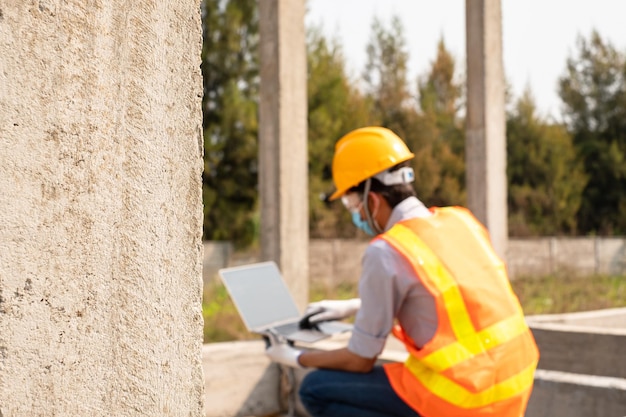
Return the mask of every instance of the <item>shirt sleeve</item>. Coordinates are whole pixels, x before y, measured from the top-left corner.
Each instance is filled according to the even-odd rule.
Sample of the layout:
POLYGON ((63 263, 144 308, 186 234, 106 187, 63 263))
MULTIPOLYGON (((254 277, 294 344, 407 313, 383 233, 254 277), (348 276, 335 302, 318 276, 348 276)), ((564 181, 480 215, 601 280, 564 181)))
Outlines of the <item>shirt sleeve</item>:
POLYGON ((361 299, 361 307, 356 316, 352 333, 348 346, 350 351, 362 357, 371 358, 378 356, 383 350, 385 343, 394 323, 394 319, 399 303, 395 286, 397 264, 395 268, 391 249, 386 242, 377 239, 367 247, 362 262, 362 272, 359 283, 359 295, 361 299))

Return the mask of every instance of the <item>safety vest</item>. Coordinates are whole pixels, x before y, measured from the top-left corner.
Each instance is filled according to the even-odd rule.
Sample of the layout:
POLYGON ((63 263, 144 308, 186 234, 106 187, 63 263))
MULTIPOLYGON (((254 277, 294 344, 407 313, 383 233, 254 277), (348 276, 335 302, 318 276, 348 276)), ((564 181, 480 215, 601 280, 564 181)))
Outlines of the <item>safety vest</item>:
POLYGON ((432 216, 399 222, 378 238, 386 241, 411 264, 425 288, 434 296, 438 318, 438 327, 434 337, 419 350, 401 327, 396 325, 392 332, 406 345, 409 356, 405 362, 384 365, 391 384, 400 397, 423 417, 467 417, 482 416, 523 417, 530 394, 539 354, 533 337, 526 324, 520 304, 509 283, 504 264, 493 251, 487 232, 468 210, 459 207, 434 208, 432 216))

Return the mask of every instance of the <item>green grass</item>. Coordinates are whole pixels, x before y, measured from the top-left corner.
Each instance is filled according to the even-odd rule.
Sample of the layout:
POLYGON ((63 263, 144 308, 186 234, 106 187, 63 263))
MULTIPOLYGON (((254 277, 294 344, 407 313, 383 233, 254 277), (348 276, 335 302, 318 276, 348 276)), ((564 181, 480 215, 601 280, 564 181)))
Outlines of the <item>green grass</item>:
POLYGON ((604 276, 600 275, 585 277, 557 276, 552 275, 543 277, 529 277, 516 279, 512 282, 512 286, 520 301, 526 315, 545 314, 552 314, 622 307, 626 307, 626 276, 604 276))
POLYGON ((257 337, 247 331, 236 310, 223 284, 214 282, 204 288, 203 304, 202 306, 204 322, 204 343, 251 339, 257 337))
MULTIPOLYGON (((524 277, 516 279, 512 282, 512 287, 519 298, 526 315, 562 313, 620 307, 626 307, 626 276, 600 276, 582 277, 560 276, 551 275, 542 277, 524 277)), ((203 306, 204 328, 204 343, 238 340, 258 339, 258 336, 247 332, 227 292, 221 283, 214 281, 205 288, 203 306)), ((333 289, 312 285, 310 289, 310 299, 314 301, 322 299, 342 299, 356 296, 356 286, 352 284, 341 284, 333 289)))

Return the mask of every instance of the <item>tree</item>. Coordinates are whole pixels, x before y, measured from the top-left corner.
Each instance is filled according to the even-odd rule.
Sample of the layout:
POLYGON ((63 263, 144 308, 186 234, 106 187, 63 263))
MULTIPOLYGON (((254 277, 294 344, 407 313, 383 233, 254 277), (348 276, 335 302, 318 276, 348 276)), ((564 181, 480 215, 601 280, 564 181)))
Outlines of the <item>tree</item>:
POLYGON ((204 85, 203 112, 203 128, 205 148, 203 182, 204 222, 204 239, 233 241, 238 246, 250 245, 257 236, 257 208, 258 193, 257 182, 257 139, 258 121, 257 117, 259 82, 258 67, 258 17, 257 2, 253 0, 202 0, 203 29, 202 69, 204 85))
POLYGON ((512 236, 572 234, 577 231, 576 215, 581 203, 582 191, 587 181, 581 164, 577 160, 571 137, 563 125, 547 123, 537 116, 535 103, 529 88, 517 102, 515 110, 507 115, 507 168, 509 231, 512 236))
POLYGON ((583 199, 578 215, 578 221, 582 231, 588 233, 611 234, 626 234, 626 60, 612 45, 604 42, 595 30, 588 40, 578 37, 578 56, 568 58, 566 73, 559 79, 559 94, 565 106, 564 112, 568 126, 573 134, 574 143, 583 162, 589 180, 583 192, 583 199))
POLYGON ((333 191, 331 167, 335 143, 344 134, 356 128, 370 124, 370 105, 346 75, 344 58, 341 49, 336 42, 330 44, 321 34, 319 28, 313 28, 308 32, 307 47, 308 71, 308 132, 310 233, 311 237, 323 238, 332 237, 355 237, 356 230, 352 225, 347 212, 340 204, 326 204, 320 196, 333 191))
POLYGON ((381 125, 389 128, 406 140, 407 134, 411 131, 410 126, 414 121, 415 111, 415 103, 410 94, 407 79, 408 54, 404 37, 404 30, 400 18, 393 16, 391 22, 391 28, 387 30, 376 17, 373 21, 371 38, 366 48, 367 52, 367 61, 363 76, 366 87, 366 93, 372 101, 374 118, 378 120, 381 125))
POLYGON ((420 198, 426 203, 431 203, 430 199, 439 183, 439 179, 437 175, 438 163, 433 157, 433 143, 435 135, 425 121, 418 113, 415 99, 411 96, 407 78, 407 65, 409 56, 406 47, 406 42, 404 38, 404 29, 399 18, 395 15, 392 19, 390 29, 385 28, 377 18, 373 20, 371 38, 367 46, 367 61, 363 76, 366 86, 367 97, 372 101, 373 109, 373 117, 379 124, 392 130, 402 138, 416 156, 411 162, 416 174, 415 188, 420 198))
POLYGON ((430 203, 437 206, 454 205, 463 205, 465 201, 465 172, 464 153, 465 135, 463 126, 458 114, 461 107, 461 99, 463 91, 462 84, 456 81, 455 60, 445 47, 443 38, 439 40, 437 56, 432 63, 430 71, 425 75, 418 78, 418 92, 421 111, 421 132, 428 132, 431 137, 429 141, 432 145, 433 160, 437 161, 436 171, 438 180, 433 188, 430 203))

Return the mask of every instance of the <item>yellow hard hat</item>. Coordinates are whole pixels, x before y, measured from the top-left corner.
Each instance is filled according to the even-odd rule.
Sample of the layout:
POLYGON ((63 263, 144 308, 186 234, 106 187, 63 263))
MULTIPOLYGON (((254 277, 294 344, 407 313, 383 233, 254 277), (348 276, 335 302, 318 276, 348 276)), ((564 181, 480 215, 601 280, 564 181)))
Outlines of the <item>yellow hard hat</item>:
POLYGON ((381 127, 365 127, 351 131, 340 139, 335 146, 335 152, 332 165, 332 175, 336 190, 328 200, 334 200, 340 197, 350 189, 365 180, 415 156, 395 133, 388 129, 381 127))

